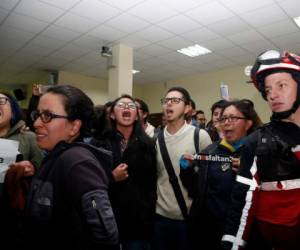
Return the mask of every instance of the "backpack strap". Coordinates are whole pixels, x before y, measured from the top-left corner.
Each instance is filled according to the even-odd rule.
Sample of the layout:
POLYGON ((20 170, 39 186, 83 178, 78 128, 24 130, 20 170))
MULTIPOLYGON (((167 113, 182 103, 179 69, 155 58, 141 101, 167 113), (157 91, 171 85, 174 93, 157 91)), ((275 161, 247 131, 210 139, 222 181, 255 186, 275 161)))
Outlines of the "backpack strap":
POLYGON ((200 128, 196 127, 195 126, 194 135, 194 142, 196 153, 199 154, 200 152, 199 144, 200 128))
POLYGON ((176 175, 171 161, 168 153, 164 138, 164 134, 163 131, 165 130, 160 130, 158 135, 158 139, 161 155, 166 169, 169 176, 169 181, 171 184, 178 204, 180 208, 182 214, 185 220, 187 220, 188 216, 188 212, 186 204, 183 196, 182 191, 179 185, 177 176, 176 175))

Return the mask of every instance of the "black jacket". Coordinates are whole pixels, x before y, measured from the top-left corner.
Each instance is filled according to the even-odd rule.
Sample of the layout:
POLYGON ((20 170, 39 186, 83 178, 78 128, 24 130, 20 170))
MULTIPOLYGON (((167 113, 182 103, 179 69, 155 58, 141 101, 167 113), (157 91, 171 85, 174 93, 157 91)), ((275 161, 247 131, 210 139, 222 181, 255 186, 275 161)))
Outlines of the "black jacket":
POLYGON ((156 198, 157 197, 156 190, 157 173, 156 166, 156 153, 154 143, 151 139, 147 137, 142 139, 134 136, 131 137, 126 148, 122 154, 120 144, 123 137, 120 133, 112 133, 103 140, 91 142, 97 146, 101 146, 113 152, 113 168, 117 167, 120 163, 126 163, 128 166, 128 172, 129 176, 126 180, 118 182, 114 182, 112 186, 111 199, 119 230, 121 239, 141 240, 145 240, 149 239, 152 228, 155 210, 156 198))
POLYGON ((114 217, 108 196, 108 178, 102 165, 100 164, 109 164, 107 154, 98 150, 98 154, 97 158, 94 153, 85 146, 78 145, 72 146, 64 142, 60 142, 45 158, 39 171, 33 180, 28 199, 27 214, 28 214, 27 227, 27 234, 28 246, 32 249, 50 248, 57 249, 63 246, 68 246, 68 249, 114 249, 118 242, 118 232, 114 217), (103 159, 100 163, 98 159, 103 159))
POLYGON ((225 249, 232 249, 232 244, 234 244, 234 249, 238 249, 237 243, 248 241, 250 233, 253 229, 252 224, 256 220, 266 221, 271 224, 278 219, 296 214, 296 220, 299 220, 299 211, 293 209, 296 201, 291 204, 287 201, 292 201, 289 197, 290 192, 284 190, 278 191, 262 191, 260 185, 264 182, 277 182, 281 180, 296 179, 300 178, 299 170, 300 160, 292 150, 300 145, 300 130, 298 126, 289 122, 274 121, 255 132, 248 137, 241 154, 241 164, 235 185, 232 194, 232 200, 233 200, 225 230, 225 235, 223 243, 225 249), (270 213, 265 213, 266 218, 262 218, 261 213, 258 217, 258 211, 262 208, 270 213), (282 212, 281 208, 286 210, 284 214, 278 214, 277 210, 282 212), (272 197, 274 193, 278 194, 276 198, 272 197), (260 199, 262 197, 269 199, 260 199))
MULTIPOLYGON (((183 183, 187 188, 191 197, 193 198, 193 203, 190 212, 190 226, 197 245, 207 245, 211 249, 217 250, 221 248, 220 242, 224 231, 225 220, 231 201, 230 197, 236 174, 232 169, 230 163, 207 161, 197 161, 194 166, 181 171, 180 176, 183 183)), ((217 141, 207 147, 202 153, 215 155, 219 155, 239 157, 240 150, 233 152, 228 148, 217 141)))

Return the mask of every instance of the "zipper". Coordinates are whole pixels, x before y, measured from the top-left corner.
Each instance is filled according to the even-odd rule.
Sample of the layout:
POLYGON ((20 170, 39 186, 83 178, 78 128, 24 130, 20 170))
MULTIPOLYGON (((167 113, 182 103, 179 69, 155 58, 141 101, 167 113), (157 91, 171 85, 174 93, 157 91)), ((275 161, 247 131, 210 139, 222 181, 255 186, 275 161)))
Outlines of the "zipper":
POLYGON ((95 210, 100 222, 100 226, 101 225, 103 226, 105 235, 108 235, 108 231, 101 215, 101 214, 97 208, 97 204, 94 198, 95 197, 92 197, 91 204, 92 204, 92 208, 95 209, 95 210))
POLYGON ((95 200, 93 198, 92 201, 92 206, 95 210, 97 207, 97 205, 95 200))

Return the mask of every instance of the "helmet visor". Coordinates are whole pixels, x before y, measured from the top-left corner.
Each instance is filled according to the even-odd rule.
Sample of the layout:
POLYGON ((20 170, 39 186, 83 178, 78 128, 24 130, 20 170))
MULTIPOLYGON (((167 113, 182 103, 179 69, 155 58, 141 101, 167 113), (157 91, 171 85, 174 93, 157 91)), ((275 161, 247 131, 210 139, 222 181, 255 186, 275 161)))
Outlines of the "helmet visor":
POLYGON ((286 52, 280 53, 279 51, 273 50, 269 50, 259 55, 251 71, 251 77, 254 83, 257 84, 257 83, 256 79, 258 74, 259 74, 263 71, 275 69, 283 69, 300 71, 300 59, 297 55, 286 52))
POLYGON ((281 62, 281 58, 285 56, 278 51, 274 50, 270 50, 268 51, 267 51, 258 56, 257 61, 261 63, 259 64, 265 64, 269 65, 272 64, 279 63, 281 62))

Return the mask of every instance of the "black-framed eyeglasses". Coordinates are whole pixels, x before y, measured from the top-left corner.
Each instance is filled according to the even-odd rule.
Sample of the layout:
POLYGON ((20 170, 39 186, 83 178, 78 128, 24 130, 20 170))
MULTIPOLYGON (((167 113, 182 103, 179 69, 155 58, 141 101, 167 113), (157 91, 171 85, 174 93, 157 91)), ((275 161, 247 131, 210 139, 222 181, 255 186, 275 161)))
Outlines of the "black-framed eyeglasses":
POLYGON ((56 118, 69 119, 71 118, 68 116, 59 115, 52 113, 49 111, 41 111, 43 112, 36 111, 32 111, 30 116, 33 121, 36 121, 39 117, 43 123, 49 123, 52 119, 56 118))
POLYGON ((128 109, 132 109, 133 110, 137 108, 137 105, 133 102, 118 102, 116 105, 117 107, 121 109, 125 109, 127 107, 128 109))
POLYGON ((0 97, 0 105, 5 105, 7 103, 8 99, 7 97, 0 97))
POLYGON ((162 98, 161 100, 161 104, 164 105, 168 103, 169 101, 173 104, 178 104, 182 101, 184 102, 185 100, 181 98, 176 97, 173 97, 169 98, 162 98))
POLYGON ((229 123, 233 123, 237 122, 237 121, 242 119, 243 120, 247 120, 247 118, 243 117, 234 116, 230 116, 226 117, 227 116, 223 116, 219 118, 218 121, 219 122, 222 124, 224 124, 227 120, 229 123))

